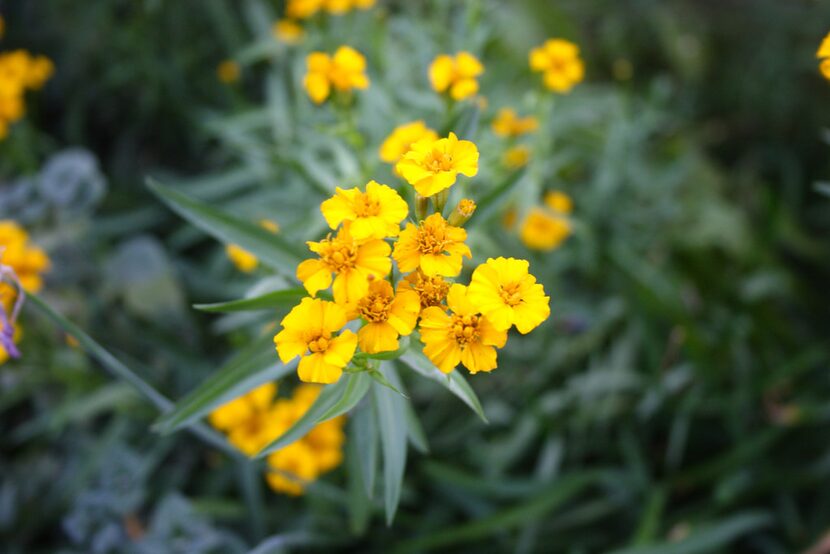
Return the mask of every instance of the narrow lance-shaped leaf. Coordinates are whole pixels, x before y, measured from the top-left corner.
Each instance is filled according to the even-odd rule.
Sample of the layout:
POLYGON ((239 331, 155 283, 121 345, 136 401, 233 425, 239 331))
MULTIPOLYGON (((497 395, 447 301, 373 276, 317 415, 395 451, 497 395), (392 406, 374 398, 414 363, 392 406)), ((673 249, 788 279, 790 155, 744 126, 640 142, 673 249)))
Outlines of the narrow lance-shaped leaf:
POLYGON ((195 304, 193 307, 198 310, 213 313, 222 313, 271 309, 284 306, 292 306, 308 294, 304 289, 299 287, 284 290, 274 291, 253 297, 217 303, 203 304, 195 304))
MULTIPOLYGON (((384 467, 383 473, 384 479, 384 501, 387 525, 391 525, 398 507, 406 462, 407 448, 407 428, 405 410, 405 398, 375 381, 372 385, 372 393, 373 405, 380 432, 381 449, 383 453, 384 467)), ((387 365, 379 370, 388 375, 394 373, 394 367, 387 365)))
POLYGON ((350 376, 345 389, 339 400, 316 421, 319 423, 339 416, 348 412, 358 404, 368 391, 371 379, 366 372, 360 372, 350 376))
POLYGON ((363 405, 356 410, 352 419, 352 432, 351 441, 355 443, 357 450, 361 453, 360 460, 360 468, 367 495, 370 499, 374 496, 374 484, 377 471, 378 453, 378 438, 377 423, 374 413, 374 405, 363 405))

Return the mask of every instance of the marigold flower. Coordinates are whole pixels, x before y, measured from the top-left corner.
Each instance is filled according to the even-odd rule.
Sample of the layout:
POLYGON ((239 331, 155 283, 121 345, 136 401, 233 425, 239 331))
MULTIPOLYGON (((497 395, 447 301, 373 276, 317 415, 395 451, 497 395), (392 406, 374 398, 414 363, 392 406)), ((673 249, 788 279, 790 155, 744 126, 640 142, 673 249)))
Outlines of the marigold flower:
POLYGON ((492 323, 498 329, 506 331, 514 324, 521 334, 526 334, 536 327, 549 317, 550 313, 549 303, 550 299, 545 294, 543 286, 537 283, 535 277, 529 273, 529 263, 525 260, 501 257, 489 259, 474 270, 468 290, 467 297, 492 323))
POLYGON ((340 416, 316 425, 304 438, 305 443, 309 445, 314 452, 317 465, 320 472, 325 472, 335 468, 342 462, 343 458, 342 448, 345 441, 345 434, 342 429, 345 422, 345 416, 340 416))
POLYGON ((399 346, 398 336, 407 336, 413 331, 420 311, 420 299, 417 293, 410 290, 400 289, 395 293, 390 283, 383 279, 375 279, 370 282, 368 294, 357 302, 357 314, 367 322, 358 332, 358 342, 362 351, 370 354, 397 350, 399 346))
POLYGON ((574 86, 584 79, 584 64, 579 55, 579 47, 570 41, 559 39, 549 39, 543 45, 533 49, 529 55, 529 63, 532 70, 538 72, 542 72, 545 86, 550 90, 561 93, 567 93, 574 86))
POLYGON ((471 259, 471 251, 465 243, 467 233, 463 228, 450 226, 440 213, 436 213, 431 215, 417 226, 409 222, 401 233, 392 255, 402 272, 409 272, 420 268, 426 276, 440 275, 450 277, 456 276, 461 272, 463 255, 471 259))
POLYGON ((462 100, 474 95, 479 91, 479 85, 476 79, 484 71, 484 67, 478 59, 468 52, 459 52, 455 57, 444 54, 437 56, 429 67, 429 76, 432 87, 439 93, 443 93, 448 90, 451 97, 455 100, 462 100))
POLYGON ((510 169, 518 169, 525 166, 529 162, 531 154, 530 148, 525 145, 516 145, 506 150, 503 155, 502 162, 504 166, 510 169))
POLYGON ((459 140, 454 133, 450 133, 448 137, 435 140, 423 140, 416 142, 396 165, 396 170, 408 183, 412 185, 421 196, 428 197, 452 186, 456 181, 459 173, 471 177, 477 175, 479 154, 477 147, 472 141, 459 140))
POLYGON ((215 409, 208 418, 212 426, 227 433, 229 442, 245 454, 250 456, 258 452, 279 436, 287 427, 277 418, 273 417, 272 402, 277 387, 272 383, 266 383, 244 395, 237 398, 215 409))
POLYGON ((345 221, 350 222, 350 233, 354 240, 361 241, 368 239, 380 239, 397 236, 400 229, 400 222, 408 216, 408 205, 395 190, 384 184, 380 184, 372 180, 365 186, 365 192, 361 192, 358 188, 346 189, 337 188, 334 196, 321 204, 321 212, 331 228, 335 229, 345 221))
POLYGON ((570 214, 573 208, 573 204, 569 195, 559 191, 550 191, 545 194, 544 201, 545 205, 557 213, 564 214, 570 214))
POLYGON ((286 9, 286 17, 294 19, 306 19, 316 14, 323 7, 323 0, 287 0, 286 9))
POLYGON ((297 22, 290 19, 280 19, 272 26, 272 33, 276 40, 291 45, 299 43, 303 38, 305 33, 303 27, 298 24, 297 22))
POLYGON ((424 274, 419 268, 405 276, 398 284, 399 290, 411 290, 418 294, 420 303, 422 309, 433 306, 440 306, 445 300, 451 284, 445 280, 440 276, 436 275, 431 277, 424 274))
POLYGON ((419 327, 421 339, 424 344, 423 352, 443 373, 450 373, 460 362, 472 373, 483 371, 489 372, 497 367, 497 356, 496 347, 503 347, 507 339, 506 331, 496 329, 468 297, 467 288, 459 284, 453 284, 447 296, 447 304, 452 313, 448 314, 440 307, 428 307, 422 313, 419 327))
POLYGON ((307 56, 307 64, 308 70, 304 79, 304 87, 313 102, 319 104, 326 100, 330 95, 332 88, 337 91, 346 92, 355 89, 366 89, 369 85, 369 80, 365 73, 366 61, 362 54, 348 46, 340 46, 333 56, 320 52, 313 52, 307 56))
POLYGON ((345 224, 335 237, 328 235, 326 239, 318 242, 308 242, 309 249, 319 255, 319 259, 312 259, 301 262, 297 268, 296 276, 302 282, 309 294, 313 296, 319 291, 326 289, 332 284, 332 273, 336 275, 333 282, 333 293, 335 301, 342 304, 352 304, 366 294, 369 285, 368 281, 369 277, 384 277, 391 271, 391 261, 389 257, 391 247, 384 240, 372 239, 360 243, 351 236, 349 224, 345 224))
POLYGON ((436 141, 439 137, 435 131, 427 127, 423 120, 420 120, 398 126, 392 132, 384 141, 379 148, 379 156, 381 160, 387 163, 396 163, 409 151, 413 144, 419 141, 424 140, 436 141))
POLYGON ((218 79, 225 84, 229 84, 237 82, 240 78, 241 70, 239 64, 232 60, 224 60, 217 67, 216 72, 218 79))
MULTIPOLYGON (((15 273, 23 289, 29 292, 38 292, 42 287, 43 282, 42 274, 50 268, 51 263, 45 252, 40 248, 29 244, 29 234, 13 220, 0 220, 0 263, 11 268, 15 273)), ((13 298, 14 292, 11 286, 0 282, 0 300, 7 302, 13 298)))
POLYGON ((319 476, 320 471, 315 454, 311 447, 303 441, 297 441, 270 454, 267 458, 267 463, 270 470, 266 474, 266 480, 272 490, 294 496, 298 496, 303 494, 307 483, 315 480, 319 476))
POLYGON ((537 118, 530 116, 522 118, 518 117, 516 111, 510 108, 502 108, 498 113, 491 125, 493 132, 497 135, 505 137, 516 137, 536 131, 539 126, 539 122, 537 118))
POLYGON ((534 250, 549 251, 556 249, 571 233, 571 225, 568 219, 559 215, 552 214, 542 208, 533 208, 527 215, 522 224, 520 232, 520 238, 527 247, 534 250))
POLYGON ((357 336, 350 330, 341 330, 347 322, 346 310, 336 303, 317 299, 305 298, 280 321, 283 328, 274 338, 277 351, 282 362, 286 363, 297 356, 301 357, 298 369, 299 378, 305 382, 327 384, 336 382, 340 377, 343 369, 353 357, 357 344, 357 336))

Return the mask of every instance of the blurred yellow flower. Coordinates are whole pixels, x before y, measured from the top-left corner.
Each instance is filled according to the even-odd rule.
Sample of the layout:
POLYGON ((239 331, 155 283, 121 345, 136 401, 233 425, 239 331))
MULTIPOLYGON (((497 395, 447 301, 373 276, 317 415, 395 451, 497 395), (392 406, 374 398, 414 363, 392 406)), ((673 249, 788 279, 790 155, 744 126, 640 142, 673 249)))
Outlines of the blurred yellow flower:
POLYGON ((477 175, 479 154, 477 147, 473 142, 458 139, 456 135, 451 132, 448 137, 435 140, 426 139, 416 142, 396 165, 397 172, 410 184, 414 186, 416 190, 421 196, 428 197, 452 186, 456 181, 459 173, 471 177, 477 175))
MULTIPOLYGON (((29 292, 38 292, 42 287, 43 282, 42 276, 50 267, 51 263, 46 253, 40 248, 29 244, 29 234, 13 220, 0 220, 0 263, 11 268, 15 273, 23 289, 29 292)), ((13 300, 15 293, 11 285, 4 283, 0 283, 0 299, 7 308, 13 300)))
POLYGON ((328 98, 332 90, 346 92, 355 89, 366 89, 369 85, 369 80, 365 73, 366 61, 362 54, 348 46, 340 46, 333 56, 320 52, 312 52, 307 57, 307 71, 303 84, 306 91, 313 102, 319 104, 328 98))
POLYGON ((391 271, 391 261, 389 257, 391 247, 385 241, 378 239, 370 239, 360 243, 351 236, 348 222, 340 230, 336 236, 330 236, 318 242, 308 241, 310 251, 318 254, 319 258, 306 260, 300 263, 296 271, 297 278, 302 281, 309 294, 313 296, 319 291, 333 285, 333 293, 335 302, 346 305, 352 304, 367 294, 370 277, 384 278, 391 271), (332 284, 332 274, 336 274, 332 284))
POLYGON ((431 277, 437 275, 452 277, 461 273, 463 255, 471 259, 471 251, 464 242, 467 236, 466 231, 462 228, 449 225, 439 212, 428 217, 417 226, 411 223, 401 232, 392 254, 401 272, 409 272, 420 268, 424 274, 431 277))
POLYGON ((300 42, 303 38, 305 33, 303 28, 296 21, 289 19, 280 19, 273 25, 272 30, 275 39, 281 42, 292 45, 300 42))
POLYGON ((561 93, 567 93, 574 86, 584 79, 584 64, 579 55, 579 49, 575 43, 561 39, 549 39, 543 45, 533 49, 529 55, 530 68, 534 71, 543 73, 544 84, 550 90, 561 93))
POLYGON ((555 212, 562 214, 570 214, 573 208, 573 204, 569 195, 559 191, 550 191, 545 194, 544 201, 545 205, 555 212))
POLYGON ((272 490, 294 496, 303 495, 307 483, 315 480, 320 472, 314 451, 303 441, 297 441, 270 454, 267 458, 268 469, 266 475, 266 480, 272 490))
POLYGON ((453 100, 462 100, 474 95, 479 91, 479 85, 476 78, 484 72, 484 67, 478 59, 468 52, 459 52, 455 57, 443 54, 436 57, 429 67, 429 79, 434 90, 440 93, 448 91, 453 100))
POLYGON ((440 275, 430 276, 425 275, 419 268, 411 272, 398 282, 398 288, 404 290, 411 290, 418 294, 421 308, 425 308, 433 306, 440 306, 445 300, 451 284, 444 279, 440 275))
POLYGON ((226 84, 236 83, 240 78, 241 70, 239 64, 232 60, 226 60, 217 65, 216 72, 217 76, 220 81, 226 84))
POLYGON ((413 122, 398 126, 393 131, 384 141, 380 147, 379 154, 381 160, 387 163, 396 163, 408 152, 413 144, 422 140, 428 140, 433 141, 438 140, 438 136, 436 132, 426 126, 423 120, 419 120, 413 122))
POLYGON ((209 416, 209 421, 214 427, 227 433, 229 442, 248 456, 255 454, 279 436, 286 428, 278 418, 273 417, 272 402, 277 387, 272 383, 266 383, 244 395, 237 398, 215 409, 209 416))
POLYGON ((539 123, 538 119, 532 116, 522 117, 518 117, 516 111, 510 108, 503 108, 498 113, 491 125, 493 132, 497 135, 505 137, 515 137, 536 131, 539 127, 539 123))
POLYGON ((516 145, 505 150, 502 160, 503 165, 509 169, 518 169, 525 166, 530 161, 531 151, 529 147, 525 145, 516 145))
MULTIPOLYGON (((225 249, 228 257, 238 270, 247 273, 251 273, 258 267, 259 261, 255 255, 234 244, 228 244, 225 249)), ((263 218, 259 223, 261 227, 273 233, 279 233, 279 225, 275 222, 263 218)))
POLYGON ((0 54, 0 140, 8 135, 10 125, 23 117, 25 112, 24 95, 27 90, 36 90, 41 88, 54 72, 53 62, 44 56, 31 56, 26 50, 16 50, 0 54))
POLYGON ((507 331, 514 324, 521 334, 527 334, 550 316, 549 297, 545 295, 543 286, 537 283, 535 277, 529 273, 529 263, 525 260, 500 257, 495 259, 490 258, 474 270, 468 290, 467 297, 492 323, 496 329, 507 331))
POLYGON ((496 329, 468 297, 467 288, 459 284, 453 284, 447 296, 447 303, 452 314, 447 314, 442 307, 428 307, 422 312, 420 326, 420 336, 424 345, 423 352, 443 373, 450 373, 460 362, 472 373, 483 371, 488 372, 497 367, 497 356, 496 347, 503 347, 507 339, 507 332, 496 329))
POLYGON ((336 303, 317 299, 305 298, 280 321, 283 328, 274 338, 277 351, 282 362, 286 363, 298 356, 302 357, 298 367, 299 378, 305 382, 325 384, 333 383, 339 380, 343 369, 353 357, 357 344, 357 337, 352 331, 345 329, 336 336, 333 336, 347 324, 346 310, 336 303))
POLYGON ((823 40, 817 52, 817 58, 822 59, 819 68, 824 77, 830 80, 830 33, 823 39, 823 40))
POLYGON ((390 283, 384 279, 375 279, 370 282, 368 294, 357 302, 357 314, 367 322, 358 332, 358 342, 362 351, 370 354, 397 350, 399 346, 398 337, 409 335, 414 329, 420 310, 420 299, 417 293, 410 290, 400 289, 395 293, 390 283))
POLYGON ((317 13, 323 6, 323 0, 287 0, 286 9, 286 17, 294 19, 305 19, 310 17, 317 13))
POLYGON ((523 221, 520 232, 520 237, 525 246, 531 249, 545 251, 550 251, 558 247, 571 233, 571 225, 567 218, 551 213, 544 209, 536 207, 532 209, 523 221))
POLYGON ((395 190, 386 185, 371 180, 362 193, 358 188, 346 189, 336 188, 335 195, 321 204, 321 212, 331 228, 336 229, 342 222, 350 222, 350 234, 356 242, 368 239, 379 239, 398 236, 401 221, 407 217, 409 209, 408 205, 395 190))

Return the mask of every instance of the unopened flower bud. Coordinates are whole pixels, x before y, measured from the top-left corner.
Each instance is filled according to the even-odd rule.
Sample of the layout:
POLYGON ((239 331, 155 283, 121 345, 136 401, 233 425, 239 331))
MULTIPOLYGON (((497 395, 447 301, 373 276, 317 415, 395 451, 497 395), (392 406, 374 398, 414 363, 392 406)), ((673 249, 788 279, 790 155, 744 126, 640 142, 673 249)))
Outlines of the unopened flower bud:
POLYGON ((476 210, 476 205, 474 201, 470 199, 465 198, 460 200, 448 220, 449 224, 455 226, 462 226, 469 220, 476 210))

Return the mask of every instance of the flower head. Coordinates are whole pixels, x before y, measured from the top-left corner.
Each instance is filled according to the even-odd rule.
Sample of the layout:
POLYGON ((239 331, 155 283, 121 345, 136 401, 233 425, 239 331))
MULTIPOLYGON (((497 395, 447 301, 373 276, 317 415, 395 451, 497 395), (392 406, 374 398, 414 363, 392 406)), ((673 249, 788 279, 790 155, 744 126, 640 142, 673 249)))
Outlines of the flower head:
POLYGON ((502 160, 503 165, 509 169, 518 169, 525 166, 529 162, 531 154, 530 148, 525 145, 517 145, 507 149, 504 153, 502 160))
POLYGON ((391 271, 391 261, 389 257, 391 247, 384 240, 374 239, 358 242, 352 237, 349 224, 345 224, 335 237, 331 235, 318 242, 308 242, 309 249, 319 255, 318 259, 304 260, 297 268, 297 278, 302 281, 307 291, 313 296, 332 285, 332 274, 334 274, 333 291, 335 301, 342 304, 352 304, 366 294, 369 285, 368 281, 369 277, 384 277, 391 271))
POLYGON ((241 70, 239 64, 232 60, 225 60, 218 65, 216 71, 218 79, 222 82, 228 84, 237 82, 240 78, 241 70))
POLYGON ((570 214, 573 209, 573 203, 569 195, 559 191, 550 191, 545 194, 544 201, 545 205, 555 212, 562 214, 570 214))
POLYGON ((306 19, 316 14, 323 6, 323 0, 287 0, 286 7, 286 17, 293 19, 306 19))
POLYGON ((320 475, 320 469, 316 461, 314 452, 310 446, 303 441, 297 441, 270 454, 267 458, 269 470, 266 474, 266 480, 272 490, 294 496, 298 496, 303 494, 307 483, 315 480, 320 475))
POLYGON ((370 181, 363 192, 357 188, 347 189, 336 188, 335 195, 321 204, 321 211, 330 227, 335 230, 344 221, 350 222, 350 234, 356 242, 368 239, 380 239, 397 236, 400 229, 400 222, 408 216, 408 205, 395 190, 386 185, 370 181))
POLYGON ((370 354, 397 350, 399 346, 398 337, 409 335, 414 329, 420 310, 420 297, 412 290, 400 289, 395 293, 390 283, 382 279, 375 279, 370 282, 368 294, 357 302, 357 314, 367 322, 358 332, 358 342, 362 351, 370 354))
POLYGON ((290 19, 280 19, 273 25, 272 30, 274 37, 279 41, 291 45, 299 43, 303 38, 305 33, 301 25, 290 19))
POLYGON ((448 314, 440 307, 429 307, 422 312, 420 326, 420 336, 424 345, 423 352, 443 373, 450 373, 460 362, 472 373, 483 371, 489 372, 497 367, 497 358, 496 347, 501 348, 506 343, 507 335, 506 331, 496 329, 486 316, 482 315, 475 303, 470 301, 466 287, 459 284, 453 284, 447 296, 447 304, 452 313, 448 314))
POLYGON ((520 231, 520 238, 527 247, 534 250, 548 251, 555 250, 571 233, 571 225, 568 219, 558 214, 551 213, 547 210, 537 207, 530 210, 523 222, 520 231))
POLYGON ((468 52, 459 52, 455 57, 444 54, 437 56, 429 67, 429 77, 433 89, 440 93, 448 91, 453 100, 462 100, 474 95, 479 91, 479 85, 476 79, 484 71, 484 67, 478 59, 468 52))
POLYGON ((498 113, 491 126, 494 134, 505 137, 517 137, 521 135, 533 132, 538 129, 539 123, 537 118, 530 116, 522 118, 518 117, 516 111, 510 108, 503 108, 498 113))
POLYGON ((441 276, 437 275, 431 277, 424 274, 419 268, 405 276, 398 284, 398 288, 402 290, 411 290, 418 294, 420 304, 422 309, 433 306, 439 306, 444 303, 451 284, 445 280, 441 276))
POLYGON ((429 197, 452 186, 456 181, 459 173, 471 177, 477 175, 479 154, 478 150, 473 142, 458 139, 454 133, 450 133, 448 137, 435 140, 423 140, 416 142, 396 165, 397 172, 409 183, 414 186, 417 192, 422 196, 429 197))
POLYGON ((461 198, 447 221, 449 221, 450 225, 459 226, 463 225, 470 219, 477 209, 477 205, 473 200, 466 198, 461 198))
POLYGON ((341 92, 346 92, 356 89, 366 89, 369 85, 369 80, 365 73, 366 61, 362 54, 348 46, 340 46, 333 56, 320 52, 313 52, 307 56, 307 64, 308 70, 304 79, 304 87, 312 101, 318 104, 326 100, 333 90, 341 92))
POLYGON ((208 418, 212 426, 229 434, 227 439, 244 453, 250 456, 262 449, 279 436, 287 427, 280 424, 278 418, 273 417, 272 401, 276 392, 276 385, 272 383, 266 383, 247 393, 217 408, 211 412, 208 418))
POLYGON ((387 163, 396 163, 408 152, 413 144, 422 140, 427 140, 434 141, 438 140, 438 136, 436 132, 426 126, 423 121, 419 120, 413 122, 398 126, 393 131, 384 141, 380 147, 379 154, 381 160, 387 163))
POLYGON ((441 214, 436 213, 431 215, 417 226, 411 223, 402 231, 392 254, 402 272, 409 272, 420 268, 425 275, 430 276, 441 275, 451 277, 458 275, 461 271, 462 265, 462 255, 471 258, 472 254, 468 246, 464 242, 467 236, 466 231, 462 228, 449 225, 441 214))
MULTIPOLYGON (((50 268, 51 263, 46 253, 40 248, 30 244, 28 233, 14 221, 8 220, 0 220, 0 264, 10 268, 13 270, 23 289, 29 292, 38 292, 42 287, 43 283, 42 274, 50 268)), ((11 301, 14 295, 13 288, 9 284, 0 283, 0 301, 7 303, 11 301)))
POLYGON ((561 93, 567 93, 574 86, 584 79, 584 64, 579 55, 579 48, 572 42, 561 39, 549 39, 543 45, 533 49, 529 55, 530 66, 533 71, 542 72, 545 86, 550 90, 561 93))
POLYGON ((549 297, 545 295, 543 286, 537 283, 535 277, 529 274, 529 263, 524 260, 500 257, 495 259, 491 258, 474 270, 468 290, 468 298, 492 323, 498 329, 507 331, 514 324, 521 334, 527 334, 550 316, 549 297))
POLYGON ((343 369, 353 357, 357 344, 357 336, 350 330, 341 330, 347 322, 346 310, 335 303, 317 299, 305 298, 281 320, 282 329, 274 338, 277 351, 282 362, 286 363, 299 355, 301 358, 298 369, 300 381, 325 384, 333 383, 339 380, 343 369))

